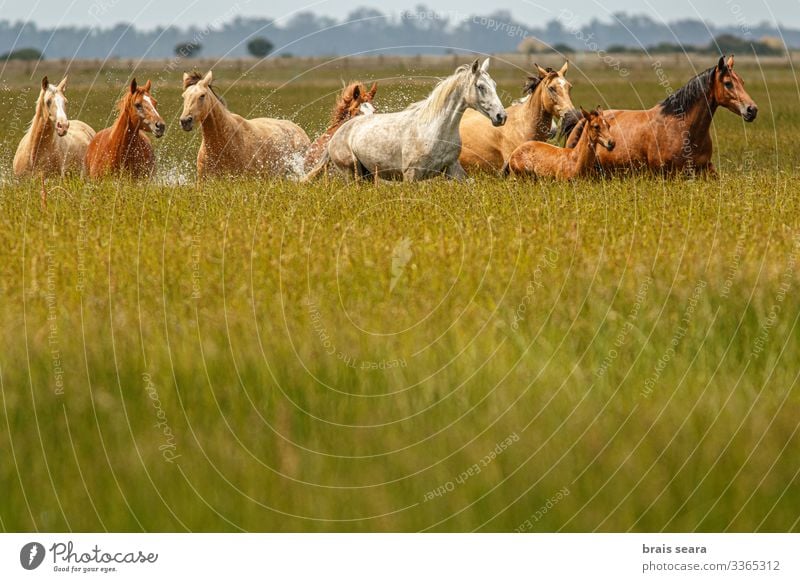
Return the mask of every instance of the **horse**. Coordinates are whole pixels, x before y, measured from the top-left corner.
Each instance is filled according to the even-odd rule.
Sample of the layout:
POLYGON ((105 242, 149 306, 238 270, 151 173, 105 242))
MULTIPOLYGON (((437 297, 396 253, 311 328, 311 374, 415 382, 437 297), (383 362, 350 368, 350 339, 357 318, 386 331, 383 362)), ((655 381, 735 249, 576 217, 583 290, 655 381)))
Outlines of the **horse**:
MULTIPOLYGON (((612 151, 598 151, 598 161, 603 170, 612 173, 643 170, 666 175, 679 174, 717 176, 712 160, 712 143, 710 127, 715 111, 721 106, 741 116, 746 123, 756 120, 758 107, 745 90, 741 77, 735 72, 733 54, 726 62, 724 54, 716 65, 693 77, 684 86, 649 110, 611 110, 607 112, 612 135, 618 146, 612 151)), ((580 137, 586 121, 580 120, 570 135, 566 145, 574 145, 580 137)))
POLYGON ((65 95, 67 84, 67 76, 57 85, 51 85, 46 75, 42 80, 40 93, 36 105, 35 114, 29 128, 18 145, 13 162, 13 174, 18 177, 28 176, 38 173, 44 176, 53 175, 65 175, 69 173, 80 173, 87 148, 95 133, 90 126, 80 120, 69 120, 67 116, 67 99, 65 95))
POLYGON ((584 130, 577 144, 569 148, 560 148, 544 142, 529 141, 521 145, 512 153, 503 169, 504 173, 514 175, 521 175, 540 178, 545 177, 567 180, 590 175, 596 173, 596 151, 599 145, 610 151, 614 150, 616 141, 611 137, 610 126, 602 110, 599 106, 597 109, 588 112, 581 108, 580 113, 589 130, 584 130))
POLYGON ((488 75, 490 61, 487 57, 482 66, 477 58, 471 65, 462 65, 455 70, 454 74, 439 82, 427 98, 399 112, 358 116, 344 123, 331 139, 320 162, 304 177, 303 182, 312 179, 331 163, 348 179, 400 179, 408 182, 427 179, 441 174, 454 179, 464 179, 466 175, 458 160, 461 144, 458 128, 465 110, 471 107, 489 118, 496 127, 506 122, 507 115, 496 92, 496 82, 488 75))
POLYGON ((465 170, 500 170, 513 151, 522 144, 528 141, 546 141, 550 134, 553 118, 576 117, 575 109, 570 96, 571 85, 565 76, 568 70, 568 61, 557 72, 550 68, 544 69, 536 65, 537 74, 528 76, 524 89, 525 97, 511 105, 507 110, 508 121, 502 127, 492 127, 485 118, 473 111, 467 111, 461 121, 460 132, 463 144, 459 160, 465 170))
POLYGON ((152 86, 150 79, 143 87, 139 86, 135 78, 130 83, 129 89, 118 103, 119 116, 113 125, 98 132, 89 145, 85 160, 85 172, 91 178, 100 178, 107 175, 125 174, 133 178, 140 178, 152 175, 155 169, 155 163, 152 145, 145 132, 152 132, 157 139, 164 135, 166 128, 164 121, 157 110, 157 102, 150 93, 152 86))
POLYGON ((377 89, 377 83, 374 83, 368 91, 363 84, 356 82, 350 84, 343 89, 335 104, 329 127, 311 145, 305 153, 304 168, 307 170, 314 167, 324 154, 325 147, 333 135, 346 121, 360 114, 367 115, 375 112, 373 102, 377 89))
POLYGON ((191 132, 196 121, 201 126, 202 140, 197 159, 198 178, 250 175, 263 177, 288 175, 300 173, 303 154, 310 145, 310 141, 304 130, 291 121, 266 118, 246 119, 228 110, 227 106, 213 88, 213 72, 209 71, 206 75, 183 73, 183 111, 179 121, 183 130, 191 132))

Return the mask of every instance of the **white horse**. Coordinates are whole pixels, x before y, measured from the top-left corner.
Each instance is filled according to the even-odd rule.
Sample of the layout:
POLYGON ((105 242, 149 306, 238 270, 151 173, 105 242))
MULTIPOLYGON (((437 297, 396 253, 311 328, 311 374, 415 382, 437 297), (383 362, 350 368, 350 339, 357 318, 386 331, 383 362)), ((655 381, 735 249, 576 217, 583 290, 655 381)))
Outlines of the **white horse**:
POLYGON ((313 180, 330 162, 347 177, 397 179, 412 181, 427 179, 442 174, 454 179, 463 179, 466 175, 458 160, 461 149, 459 126, 466 108, 472 108, 488 117, 494 126, 504 125, 507 115, 496 92, 496 83, 488 74, 489 58, 481 66, 477 59, 473 64, 460 66, 454 74, 440 82, 426 99, 398 112, 355 117, 347 122, 334 134, 318 164, 304 177, 303 181, 313 180))

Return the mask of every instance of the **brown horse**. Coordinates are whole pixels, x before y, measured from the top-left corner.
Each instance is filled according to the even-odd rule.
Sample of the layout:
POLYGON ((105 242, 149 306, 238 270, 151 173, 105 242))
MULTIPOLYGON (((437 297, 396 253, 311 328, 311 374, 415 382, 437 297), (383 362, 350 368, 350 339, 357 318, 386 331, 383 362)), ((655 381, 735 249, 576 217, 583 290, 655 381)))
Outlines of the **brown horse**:
POLYGON ((51 85, 46 76, 42 80, 40 93, 37 101, 35 113, 29 129, 23 137, 17 149, 13 163, 14 175, 18 177, 39 173, 43 175, 64 175, 70 172, 80 173, 87 148, 95 133, 93 129, 81 121, 67 119, 67 100, 65 95, 67 82, 66 76, 58 85, 51 85))
POLYGON ((266 118, 246 119, 230 111, 225 103, 213 89, 213 74, 210 70, 204 77, 198 73, 185 73, 183 77, 184 105, 180 121, 183 131, 192 131, 196 121, 201 126, 202 140, 197 159, 198 178, 252 175, 264 177, 289 175, 302 173, 303 154, 311 143, 303 128, 288 120, 266 118))
POLYGON ((599 145, 611 152, 615 147, 615 141, 611 136, 609 124, 604 115, 602 109, 599 107, 589 113, 581 108, 582 119, 589 129, 583 131, 578 143, 574 147, 560 148, 544 142, 529 141, 518 147, 512 154, 504 169, 507 174, 535 177, 550 177, 558 179, 572 179, 596 173, 596 152, 599 145))
POLYGON ((327 144, 338 128, 348 120, 360 114, 372 114, 375 110, 373 102, 377 89, 377 83, 374 83, 368 91, 363 84, 356 82, 350 84, 343 89, 335 104, 329 127, 311 145, 306 152, 304 165, 306 172, 314 167, 320 160, 327 144))
POLYGON ((508 118, 505 124, 495 128, 488 119, 474 111, 467 110, 462 119, 460 130, 462 148, 459 160, 465 170, 500 170, 513 151, 522 144, 531 140, 544 141, 548 138, 554 117, 561 118, 576 111, 571 99, 570 94, 571 85, 565 77, 569 63, 565 63, 559 71, 537 67, 537 75, 529 76, 524 88, 526 97, 507 108, 508 118))
MULTIPOLYGON (((746 91, 742 79, 734 70, 733 55, 726 61, 723 55, 715 66, 694 77, 683 87, 649 110, 616 110, 607 112, 613 138, 618 146, 612 151, 598 151, 598 161, 603 170, 612 173, 629 170, 648 170, 655 173, 692 175, 705 173, 716 177, 716 171, 712 163, 712 145, 710 127, 715 111, 721 106, 739 115, 747 122, 753 122, 759 109, 746 91)), ((580 120, 570 135, 566 145, 574 145, 580 137, 586 121, 580 120)))
POLYGON ((113 126, 99 131, 90 144, 85 158, 85 170, 89 177, 98 178, 111 174, 126 174, 133 178, 140 178, 150 176, 155 168, 153 149, 149 139, 144 132, 151 132, 158 138, 162 137, 167 127, 156 109, 157 103, 150 93, 151 87, 150 80, 141 88, 133 78, 130 89, 120 101, 118 106, 120 114, 113 126))

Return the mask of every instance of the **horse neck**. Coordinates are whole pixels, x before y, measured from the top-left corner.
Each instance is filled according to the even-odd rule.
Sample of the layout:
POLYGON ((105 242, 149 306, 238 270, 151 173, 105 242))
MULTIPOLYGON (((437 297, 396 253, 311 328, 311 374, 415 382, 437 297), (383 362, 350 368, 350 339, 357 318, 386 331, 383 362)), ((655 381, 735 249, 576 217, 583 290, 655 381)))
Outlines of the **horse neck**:
MULTIPOLYGON (((463 87, 450 87, 449 83, 441 85, 435 89, 423 104, 419 112, 419 119, 436 128, 438 133, 458 132, 458 128, 467 106, 463 87), (446 100, 441 104, 438 96, 438 91, 449 91, 446 100)), ((451 83, 458 83, 459 79, 452 79, 451 83)))
POLYGON ((141 126, 141 120, 131 117, 127 104, 122 107, 121 112, 114 125, 111 132, 112 148, 115 148, 118 154, 123 155, 127 152, 132 142, 138 138, 138 134, 141 126))
POLYGON ((699 99, 689 107, 687 112, 683 115, 683 122, 688 128, 689 133, 693 143, 697 143, 700 138, 709 134, 712 121, 718 105, 713 96, 709 97, 706 93, 704 97, 699 99))
POLYGON ((218 98, 214 96, 215 101, 209 113, 201 123, 201 128, 204 142, 211 145, 212 149, 215 145, 222 143, 223 146, 227 145, 235 135, 237 129, 233 122, 231 113, 226 108, 218 98))
POLYGON ((596 143, 592 143, 589 136, 590 132, 588 123, 584 126, 584 130, 572 152, 572 158, 575 164, 576 171, 591 171, 595 165, 596 159, 596 143))
POLYGON ((53 141, 55 128, 49 117, 49 113, 45 110, 43 101, 41 98, 37 103, 35 114, 31 124, 31 142, 32 146, 31 155, 32 159, 36 159, 42 150, 48 147, 53 141))
POLYGON ((521 120, 529 140, 541 140, 548 136, 552 122, 552 114, 545 109, 543 96, 544 92, 544 82, 540 82, 530 97, 524 105, 524 111, 521 120))

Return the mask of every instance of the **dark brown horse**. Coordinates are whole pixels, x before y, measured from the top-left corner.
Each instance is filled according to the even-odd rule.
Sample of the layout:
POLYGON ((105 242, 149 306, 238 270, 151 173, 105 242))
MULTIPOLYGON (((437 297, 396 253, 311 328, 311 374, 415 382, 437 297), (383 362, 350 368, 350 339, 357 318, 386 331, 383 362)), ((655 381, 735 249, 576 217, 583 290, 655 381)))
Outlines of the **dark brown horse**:
MULTIPOLYGON (((710 128, 716 108, 723 107, 739 115, 748 123, 756 118, 758 108, 746 91, 742 79, 734 70, 733 55, 726 61, 723 55, 715 66, 694 77, 684 86, 650 110, 609 110, 606 114, 616 146, 613 151, 597 150, 598 161, 603 170, 612 173, 629 170, 648 170, 656 173, 693 175, 705 173, 715 177, 716 171, 712 163, 712 144, 710 128)), ((574 147, 580 137, 586 122, 581 119, 569 136, 567 147, 574 147)))
POLYGON ((149 139, 144 132, 152 132, 158 139, 164 134, 166 127, 164 121, 156 109, 157 103, 150 93, 151 83, 149 79, 144 87, 139 87, 134 78, 126 94, 119 102, 119 116, 113 126, 99 131, 89 145, 85 160, 85 170, 90 178, 98 178, 111 174, 125 174, 134 178, 146 177, 152 174, 155 167, 153 149, 149 139))
POLYGON ((368 91, 365 85, 356 82, 350 84, 343 89, 335 104, 329 126, 324 133, 317 138, 309 147, 305 155, 304 167, 307 171, 315 166, 322 156, 325 148, 333 135, 340 126, 350 119, 361 114, 372 114, 375 110, 373 102, 377 89, 377 83, 374 83, 368 91))

